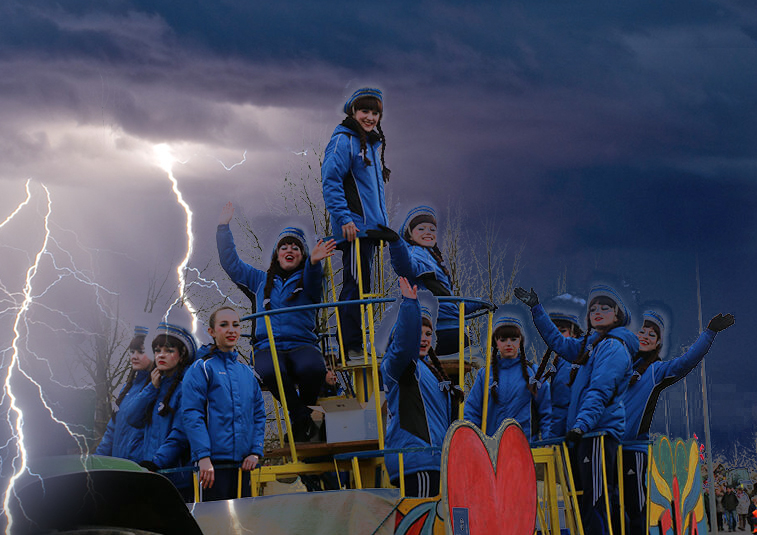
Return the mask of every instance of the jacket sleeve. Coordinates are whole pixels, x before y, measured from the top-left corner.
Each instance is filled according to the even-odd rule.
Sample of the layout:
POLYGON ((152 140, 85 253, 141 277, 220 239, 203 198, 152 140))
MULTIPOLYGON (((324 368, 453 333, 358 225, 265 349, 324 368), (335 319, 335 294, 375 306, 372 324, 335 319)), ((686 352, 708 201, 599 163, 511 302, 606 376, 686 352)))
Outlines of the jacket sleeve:
POLYGON ((674 359, 657 363, 655 367, 655 383, 660 383, 663 381, 668 381, 672 384, 684 377, 695 368, 708 352, 714 340, 716 333, 706 328, 705 330, 684 354, 674 359))
POLYGON ((323 188, 323 195, 325 204, 332 217, 332 232, 341 235, 341 227, 352 221, 351 214, 348 206, 344 189, 344 179, 350 171, 352 161, 350 146, 351 141, 349 135, 338 133, 333 135, 326 149, 321 171, 323 188))
POLYGON ((309 259, 305 262, 305 266, 303 269, 303 288, 309 300, 313 303, 320 303, 322 299, 323 283, 323 271, 321 261, 313 265, 309 259))
POLYGON ((614 339, 606 339, 597 346, 594 354, 591 358, 595 359, 590 379, 583 400, 578 408, 575 426, 581 428, 585 433, 594 429, 612 399, 616 394, 616 389, 630 368, 630 357, 622 342, 614 339))
POLYGON ((143 389, 135 396, 128 406, 120 411, 126 413, 121 415, 126 417, 129 425, 136 428, 141 428, 145 427, 147 420, 147 413, 149 405, 158 398, 159 390, 149 380, 143 389))
MULTIPOLYGON (((482 426, 483 398, 485 375, 485 369, 481 368, 477 373, 475 381, 465 401, 464 410, 464 419, 470 421, 480 428, 482 426)), ((489 406, 489 411, 491 410, 491 406, 489 406)))
POLYGON ((244 286, 253 294, 259 285, 265 280, 266 273, 247 264, 240 259, 237 253, 232 233, 228 224, 224 225, 218 225, 216 234, 219 257, 221 265, 226 273, 235 284, 244 286))
POLYGON ((182 396, 181 421, 191 449, 192 462, 211 455, 211 442, 208 431, 206 417, 206 411, 208 396, 208 382, 206 361, 202 360, 195 362, 186 373, 181 384, 182 396))
POLYGON ((250 454, 254 454, 261 458, 264 456, 264 444, 266 420, 265 404, 260 387, 253 373, 250 373, 251 380, 253 385, 254 393, 254 428, 253 447, 250 454))
MULTIPOLYGON (((106 430, 99 444, 95 451, 95 455, 112 456, 114 434, 115 430, 115 422, 112 416, 107 425, 106 430)), ((123 414, 121 417, 125 417, 123 414)))
POLYGON ((159 468, 168 468, 178 466, 183 453, 189 449, 189 443, 183 426, 182 411, 182 397, 181 389, 177 389, 175 414, 172 422, 172 426, 167 438, 154 454, 153 461, 159 468))
POLYGON ((420 305, 417 299, 410 299, 403 297, 394 329, 392 340, 381 364, 386 374, 396 383, 409 365, 419 358, 421 330, 422 324, 420 305))
POLYGON ((576 360, 582 344, 582 339, 567 338, 562 335, 549 317, 540 303, 531 309, 533 320, 536 327, 544 341, 550 348, 567 361, 572 362, 576 360))
MULTIPOLYGON (((539 419, 539 429, 541 433, 541 438, 543 441, 552 437, 552 427, 553 419, 552 412, 551 389, 549 382, 545 380, 538 389, 535 400, 537 412, 539 419)), ((532 428, 532 435, 535 434, 532 428)))

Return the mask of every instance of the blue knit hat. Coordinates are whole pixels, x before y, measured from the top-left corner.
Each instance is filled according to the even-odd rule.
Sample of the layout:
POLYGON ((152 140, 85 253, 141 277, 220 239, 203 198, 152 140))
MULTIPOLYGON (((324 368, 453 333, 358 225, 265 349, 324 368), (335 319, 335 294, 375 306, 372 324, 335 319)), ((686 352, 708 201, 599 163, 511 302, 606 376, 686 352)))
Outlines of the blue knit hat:
POLYGON ((592 301, 597 297, 607 297, 617 304, 619 310, 623 316, 623 320, 620 326, 625 326, 629 324, 630 320, 630 313, 620 296, 614 289, 607 285, 599 284, 591 288, 587 301, 587 306, 590 306, 592 301))
POLYGON ((651 322, 655 324, 660 328, 660 333, 664 332, 664 320, 661 314, 655 311, 648 310, 643 313, 643 320, 651 322))
POLYGON ((346 102, 343 109, 344 113, 348 115, 352 114, 352 107, 355 101, 360 98, 368 96, 373 97, 383 103, 383 99, 382 90, 375 88, 370 88, 367 87, 356 90, 346 102))
POLYGON ((183 327, 165 322, 161 322, 156 329, 154 338, 163 335, 171 336, 181 341, 187 349, 188 353, 188 359, 190 362, 194 360, 197 349, 196 341, 191 333, 183 327))
POLYGON ((285 238, 290 237, 295 239, 300 242, 303 254, 305 257, 309 256, 309 251, 306 240, 305 235, 303 230, 296 227, 285 227, 278 236, 272 255, 275 256, 279 246, 279 243, 285 238))
POLYGON ((434 320, 434 318, 431 311, 429 307, 422 305, 420 305, 421 311, 421 317, 427 319, 433 326, 434 320))
POLYGON ((520 319, 515 317, 509 316, 503 316, 498 317, 493 324, 493 328, 495 331, 498 327, 506 325, 512 325, 518 327, 523 333, 523 325, 520 319))
POLYGON ((135 326, 134 329, 134 337, 142 336, 146 338, 149 333, 149 329, 147 327, 141 326, 135 326))
POLYGON ((436 214, 434 209, 429 206, 423 205, 414 208, 408 213, 406 218, 404 221, 400 230, 400 233, 404 235, 406 234, 409 235, 411 231, 410 226, 410 222, 417 217, 422 215, 426 215, 432 218, 436 223, 436 214))
POLYGON ((549 316, 552 321, 563 321, 571 323, 575 325, 580 329, 581 328, 578 316, 577 315, 561 312, 550 312, 549 316))

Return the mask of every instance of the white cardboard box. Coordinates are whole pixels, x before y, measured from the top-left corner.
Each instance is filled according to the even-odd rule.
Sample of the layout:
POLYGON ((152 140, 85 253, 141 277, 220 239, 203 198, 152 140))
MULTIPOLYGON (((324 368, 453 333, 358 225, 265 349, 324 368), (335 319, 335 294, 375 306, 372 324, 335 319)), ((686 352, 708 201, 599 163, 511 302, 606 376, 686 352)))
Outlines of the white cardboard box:
MULTIPOLYGON (((378 432, 375 407, 375 401, 373 397, 366 403, 362 403, 354 398, 340 398, 333 397, 322 399, 320 406, 312 408, 318 411, 323 412, 325 416, 326 433, 327 443, 335 443, 378 439, 378 432)), ((381 398, 382 413, 385 402, 384 393, 381 392, 381 398)))

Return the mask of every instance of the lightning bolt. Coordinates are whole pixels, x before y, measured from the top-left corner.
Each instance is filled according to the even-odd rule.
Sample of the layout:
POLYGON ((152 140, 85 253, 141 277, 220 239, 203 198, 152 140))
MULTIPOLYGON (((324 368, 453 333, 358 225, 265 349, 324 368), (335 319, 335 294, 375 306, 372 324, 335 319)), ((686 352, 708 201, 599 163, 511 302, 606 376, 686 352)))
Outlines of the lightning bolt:
POLYGON ((219 159, 216 160, 228 171, 230 171, 236 167, 241 165, 246 162, 247 150, 245 150, 243 154, 243 159, 239 162, 235 163, 229 167, 228 167, 219 159))
POLYGON ((193 251, 194 243, 194 238, 192 229, 193 213, 178 187, 178 182, 173 173, 173 164, 177 162, 182 163, 174 157, 169 146, 164 143, 155 146, 154 150, 158 160, 158 164, 166 173, 172 186, 173 191, 179 204, 183 209, 186 215, 186 227, 187 250, 186 255, 176 269, 179 283, 179 297, 171 305, 163 318, 166 322, 170 312, 175 305, 185 305, 192 316, 192 333, 196 336, 197 328, 197 314, 196 310, 186 295, 187 285, 186 277, 187 267, 193 251))
POLYGON ((26 186, 26 190, 27 198, 17 206, 17 207, 0 225, 0 229, 4 226, 15 217, 15 215, 21 211, 23 207, 27 205, 30 202, 31 198, 30 183, 30 179, 27 179, 26 186))
MULTIPOLYGON (((3 402, 7 399, 9 403, 9 409, 6 415, 6 421, 11 431, 11 436, 3 448, 12 448, 14 452, 11 460, 12 474, 3 495, 3 511, 0 515, 7 517, 7 532, 11 531, 13 520, 9 507, 11 498, 15 495, 14 489, 17 482, 26 473, 33 474, 29 471, 27 453, 24 443, 24 416, 22 407, 12 387, 14 374, 18 373, 32 383, 37 390, 39 397, 52 420, 63 426, 76 441, 82 451, 86 451, 86 437, 75 431, 66 422, 55 417, 54 412, 44 398, 41 385, 28 373, 23 370, 20 359, 20 344, 22 337, 22 325, 28 330, 26 315, 35 297, 33 293, 33 282, 39 270, 42 259, 46 255, 51 237, 50 228, 50 218, 52 211, 52 202, 50 193, 46 186, 41 185, 45 192, 47 203, 47 211, 44 217, 44 239, 41 247, 37 252, 31 265, 27 271, 22 293, 23 298, 13 321, 13 340, 10 348, 11 356, 3 382, 3 402)), ((32 199, 28 180, 26 185, 27 197, 2 224, 0 228, 16 215, 32 199)))

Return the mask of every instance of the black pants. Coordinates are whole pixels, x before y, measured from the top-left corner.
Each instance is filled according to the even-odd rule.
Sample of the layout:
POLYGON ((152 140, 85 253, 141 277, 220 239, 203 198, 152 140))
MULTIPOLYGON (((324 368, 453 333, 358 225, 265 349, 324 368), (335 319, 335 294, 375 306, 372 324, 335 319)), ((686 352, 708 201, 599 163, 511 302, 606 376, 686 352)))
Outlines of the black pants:
MULTIPOLYGON (((572 450, 574 471, 577 487, 584 491, 579 501, 580 512, 585 535, 604 535, 609 533, 608 525, 611 520, 607 518, 603 486, 602 461, 600 442, 601 437, 583 438, 572 450)), ((616 489, 616 465, 618 441, 607 434, 604 438, 604 456, 607 475, 607 485, 609 496, 614 496, 616 489)))
POLYGON ((624 503, 627 522, 626 533, 633 535, 646 535, 646 486, 647 452, 623 450, 623 469, 624 503))
MULTIPOLYGON (((404 475, 405 492, 405 496, 410 497, 427 498, 439 495, 440 491, 440 471, 428 470, 404 475)), ((399 487, 399 479, 390 481, 393 485, 399 487)))
MULTIPOLYGON (((200 493, 201 501, 205 502, 221 500, 234 499, 238 497, 238 478, 239 470, 235 468, 222 469, 214 468, 214 483, 212 487, 207 489, 200 489, 200 493)), ((251 497, 250 475, 250 471, 242 471, 242 492, 241 497, 251 497)), ((223 461, 211 460, 214 466, 225 464, 231 464, 231 461, 223 461)))
MULTIPOLYGON (((337 247, 342 251, 343 281, 342 287, 339 297, 340 302, 359 299, 359 288, 357 278, 357 266, 354 242, 343 242, 337 247)), ((362 327, 360 309, 360 305, 339 306, 340 321, 342 328, 342 334, 345 352, 352 350, 358 351, 362 349, 362 327)), ((360 238, 360 256, 363 291, 370 294, 371 288, 371 271, 376 242, 372 240, 360 238)))

